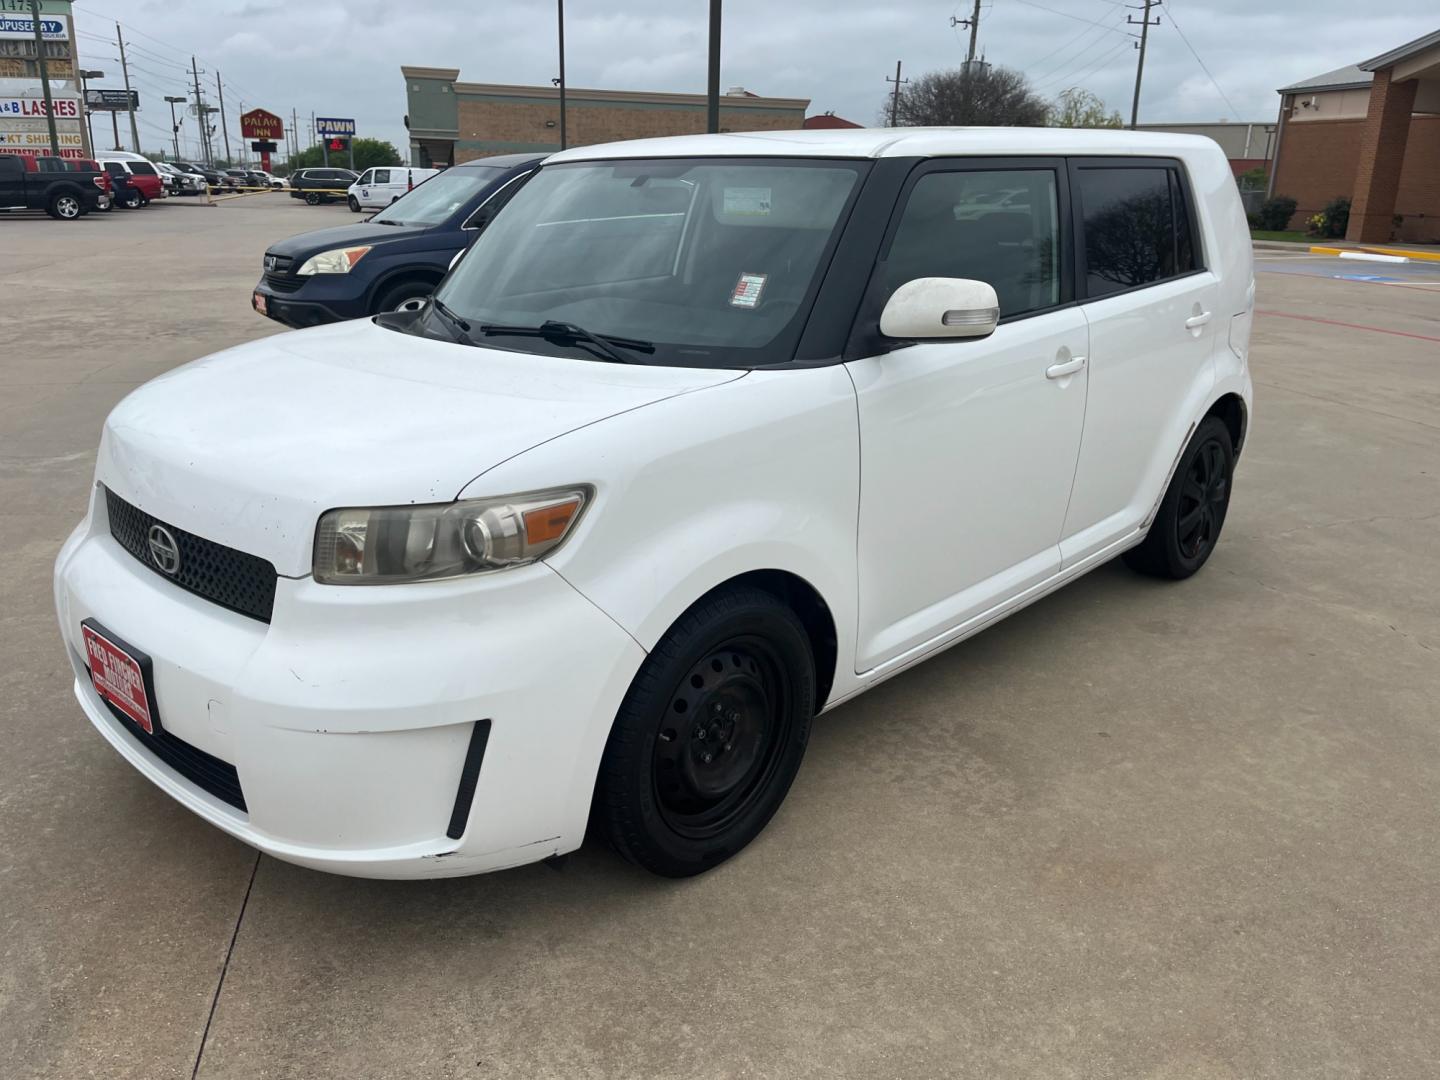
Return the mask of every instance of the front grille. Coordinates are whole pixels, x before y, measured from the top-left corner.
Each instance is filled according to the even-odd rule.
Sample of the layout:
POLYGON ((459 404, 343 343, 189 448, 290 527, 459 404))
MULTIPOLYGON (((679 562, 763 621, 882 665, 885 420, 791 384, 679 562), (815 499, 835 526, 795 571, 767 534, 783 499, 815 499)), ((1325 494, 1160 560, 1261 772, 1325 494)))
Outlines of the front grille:
POLYGON ((107 488, 105 492, 111 534, 128 552, 158 575, 191 592, 227 609, 269 623, 272 614, 277 576, 274 566, 264 559, 221 545, 160 521, 117 496, 107 488), (165 528, 174 539, 179 555, 179 568, 173 575, 162 572, 154 562, 150 549, 149 532, 156 524, 165 528))
POLYGON ((110 712, 132 736, 169 767, 194 784, 224 802, 245 813, 247 809, 236 767, 174 736, 157 723, 154 734, 148 733, 122 711, 101 696, 102 701, 110 712))
POLYGON ((265 280, 268 286, 276 292, 285 293, 292 293, 297 291, 305 284, 305 279, 292 277, 276 273, 265 273, 265 280))

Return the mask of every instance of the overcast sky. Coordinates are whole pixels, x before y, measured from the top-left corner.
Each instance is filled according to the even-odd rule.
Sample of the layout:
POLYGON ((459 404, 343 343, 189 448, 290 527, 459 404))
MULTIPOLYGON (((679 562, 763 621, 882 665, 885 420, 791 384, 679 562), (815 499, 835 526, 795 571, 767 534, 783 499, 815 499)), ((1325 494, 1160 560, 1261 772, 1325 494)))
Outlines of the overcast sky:
MULTIPOLYGON (((215 70, 222 72, 233 141, 238 143, 238 107, 259 105, 276 112, 356 117, 360 134, 387 138, 405 151, 403 64, 459 68, 465 81, 544 84, 556 74, 555 0, 96 0, 75 3, 81 62, 110 76, 95 85, 120 86, 114 21, 124 24, 133 81, 142 94, 142 141, 148 150, 170 142, 166 95, 185 93, 189 53, 198 56, 205 88, 213 95, 215 70)), ((1440 27, 1440 4, 1424 0, 1165 0, 1151 34, 1141 106, 1141 122, 1217 120, 1273 121, 1278 104, 1275 87, 1373 56, 1440 27)), ((875 124, 898 58, 907 76, 956 65, 964 56, 967 32, 950 26, 952 16, 968 16, 968 0, 725 0, 721 83, 768 95, 812 99, 811 113, 829 110, 863 124, 875 124)), ((1130 8, 1116 0, 984 0, 979 45, 990 62, 1020 69, 1046 97, 1076 84, 1091 90, 1128 117, 1136 54, 1123 30, 1130 8)), ((707 0, 567 0, 567 78, 572 87, 701 92, 705 91, 707 0)))

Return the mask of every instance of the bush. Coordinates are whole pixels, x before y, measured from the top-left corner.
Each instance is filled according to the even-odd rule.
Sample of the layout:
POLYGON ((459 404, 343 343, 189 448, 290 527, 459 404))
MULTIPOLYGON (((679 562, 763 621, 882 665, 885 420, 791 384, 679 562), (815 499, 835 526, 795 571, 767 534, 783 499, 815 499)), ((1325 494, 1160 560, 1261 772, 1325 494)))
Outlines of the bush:
POLYGON ((1267 231, 1285 231, 1298 205, 1296 199, 1286 196, 1278 195, 1266 200, 1261 206, 1258 215, 1260 227, 1267 231))
POLYGON ((1325 223, 1323 235, 1329 238, 1340 238, 1345 236, 1347 230, 1351 204, 1351 198, 1340 196, 1333 199, 1323 208, 1322 213, 1325 219, 1325 223))

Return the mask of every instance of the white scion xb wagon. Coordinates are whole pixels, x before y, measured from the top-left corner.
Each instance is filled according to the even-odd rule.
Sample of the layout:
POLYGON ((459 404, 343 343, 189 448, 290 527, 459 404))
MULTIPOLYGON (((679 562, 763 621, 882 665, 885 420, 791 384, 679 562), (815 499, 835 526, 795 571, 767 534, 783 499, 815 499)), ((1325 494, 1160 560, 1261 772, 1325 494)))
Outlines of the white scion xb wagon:
POLYGON ((591 820, 625 856, 662 875, 692 875, 734 854, 762 830, 796 776, 813 718, 1119 554, 1144 572, 1182 579, 1207 561, 1222 529, 1249 412, 1253 268, 1244 214, 1225 158, 1209 139, 1106 131, 889 129, 692 136, 587 147, 555 155, 518 191, 424 308, 258 340, 177 369, 129 395, 106 421, 88 515, 57 557, 55 597, 80 705, 105 738, 145 776, 207 821, 277 857, 328 871, 387 878, 466 874, 524 863, 577 848, 591 820))

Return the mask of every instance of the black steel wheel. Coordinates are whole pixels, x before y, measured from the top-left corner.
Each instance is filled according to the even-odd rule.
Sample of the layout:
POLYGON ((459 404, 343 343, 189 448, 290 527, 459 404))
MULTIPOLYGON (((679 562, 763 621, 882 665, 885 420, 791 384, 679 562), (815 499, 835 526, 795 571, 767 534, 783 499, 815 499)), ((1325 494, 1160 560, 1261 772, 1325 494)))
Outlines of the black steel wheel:
POLYGON ((625 698, 607 744, 596 791, 595 820, 623 856, 660 875, 680 878, 703 872, 736 853, 758 835, 783 800, 803 758, 815 704, 814 663, 803 624, 779 598, 758 588, 740 586, 718 589, 687 611, 651 651, 625 698))
POLYGON ((1183 453, 1145 541, 1125 554, 1126 564, 1139 572, 1178 580, 1190 576, 1203 566, 1214 550, 1226 517, 1233 484, 1234 451, 1229 430, 1221 420, 1211 417, 1202 422, 1183 453))

